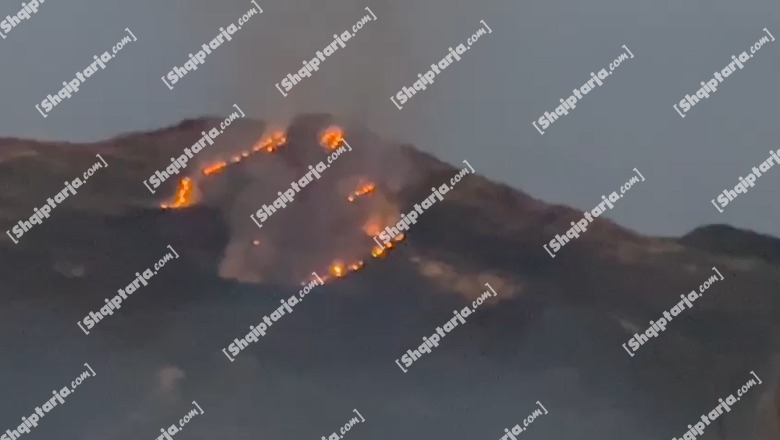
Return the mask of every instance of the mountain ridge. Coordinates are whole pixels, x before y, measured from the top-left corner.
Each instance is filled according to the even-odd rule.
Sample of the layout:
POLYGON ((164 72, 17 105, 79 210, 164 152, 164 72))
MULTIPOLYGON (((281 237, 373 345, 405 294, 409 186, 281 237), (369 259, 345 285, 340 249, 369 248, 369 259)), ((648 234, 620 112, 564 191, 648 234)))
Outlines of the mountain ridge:
MULTIPOLYGON (((365 257, 365 267, 325 286, 303 310, 283 319, 290 324, 256 345, 275 362, 308 372, 319 382, 320 373, 304 367, 306 356, 285 348, 292 341, 309 346, 317 359, 327 359, 327 353, 305 338, 314 337, 346 359, 394 374, 391 351, 401 352, 435 327, 443 309, 467 305, 490 283, 500 297, 486 304, 448 348, 438 348, 441 357, 419 367, 427 375, 446 358, 464 361, 461 373, 489 362, 505 370, 554 367, 562 375, 608 398, 623 402, 626 387, 640 389, 650 402, 627 406, 650 406, 668 421, 686 418, 683 410, 713 403, 753 369, 770 384, 778 379, 777 319, 780 302, 773 289, 780 281, 776 265, 756 251, 734 253, 716 242, 721 229, 707 226, 678 238, 647 237, 601 217, 553 259, 541 247, 582 215, 576 209, 546 203, 507 185, 494 183, 478 174, 467 176, 411 225, 405 240, 383 258, 365 257), (724 275, 686 315, 670 324, 665 332, 629 358, 620 345, 712 275, 714 266, 724 275), (366 330, 383 343, 372 348, 369 339, 349 334, 351 328, 366 330), (338 347, 334 334, 359 345, 358 352, 338 347), (379 327, 392 317, 398 319, 398 329, 379 327), (612 374, 628 383, 610 383, 612 374), (589 349, 600 353, 591 360, 589 349)), ((363 211, 390 205, 406 213, 435 187, 450 179, 458 169, 408 145, 382 143, 359 129, 344 129, 355 156, 347 155, 295 202, 270 219, 267 228, 291 243, 309 236, 290 256, 280 244, 268 256, 247 253, 256 228, 246 217, 300 174, 290 161, 308 163, 326 156, 317 146, 316 134, 334 121, 322 114, 298 117, 288 128, 289 146, 230 166, 230 170, 197 182, 202 200, 187 208, 161 210, 158 205, 171 199, 182 176, 198 179, 204 163, 230 158, 260 138, 270 125, 260 121, 236 121, 214 147, 206 147, 185 170, 150 193, 141 182, 200 138, 200 133, 221 121, 201 118, 147 133, 129 133, 101 142, 75 146, 12 140, 15 157, 0 158, 2 216, 10 226, 62 188, 62 182, 80 175, 101 153, 108 164, 15 245, 7 237, 0 249, 8 264, 0 270, 0 288, 7 306, 30 302, 61 314, 65 327, 77 332, 76 322, 165 253, 170 243, 180 255, 153 282, 92 331, 104 345, 134 331, 140 332, 122 347, 155 345, 155 331, 164 333, 179 363, 191 358, 200 363, 225 362, 216 341, 226 345, 283 295, 295 292, 282 260, 327 257, 342 227, 363 211), (378 191, 357 204, 346 204, 340 191, 353 175, 373 177, 376 172, 378 191), (269 266, 258 281, 241 281, 220 276, 223 262, 238 255, 250 266, 269 266), (195 316, 202 330, 188 327, 195 316)), ((371 239, 346 236, 346 248, 368 253, 371 239)), ((759 412, 755 401, 738 410, 745 416, 730 429, 738 430, 759 412)), ((776 237, 758 238, 753 246, 772 248, 776 237)), ((84 334, 59 336, 71 347, 84 334)), ((737 236, 754 234, 749 231, 730 231, 737 236)))

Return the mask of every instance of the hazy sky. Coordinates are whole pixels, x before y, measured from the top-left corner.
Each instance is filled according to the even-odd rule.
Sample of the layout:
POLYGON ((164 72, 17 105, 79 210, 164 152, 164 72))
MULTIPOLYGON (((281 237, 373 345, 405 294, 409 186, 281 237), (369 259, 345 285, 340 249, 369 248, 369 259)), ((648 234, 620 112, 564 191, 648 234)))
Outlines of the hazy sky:
MULTIPOLYGON (((639 170, 648 179, 632 188, 608 215, 619 223, 649 234, 681 234, 701 224, 726 223, 780 236, 780 211, 776 199, 780 170, 771 170, 720 214, 710 202, 767 158, 770 148, 777 149, 779 89, 773 81, 780 67, 780 41, 767 43, 708 99, 693 107, 683 120, 671 107, 761 38, 765 27, 780 38, 780 4, 775 0, 712 1, 558 0, 456 2, 376 1, 257 0, 265 13, 254 17, 225 44, 214 50, 204 63, 169 90, 160 79, 253 6, 248 0, 184 0, 119 2, 115 0, 50 0, 40 5, 39 11, 0 40, 3 100, 0 136, 81 141, 101 140, 123 132, 154 129, 173 124, 186 117, 228 113, 235 102, 251 116, 282 123, 297 111, 331 111, 346 118, 359 119, 377 132, 418 146, 456 165, 466 158, 480 174, 509 184, 543 200, 589 210, 639 170), (33 107, 92 62, 92 56, 108 50, 126 35, 127 27, 138 37, 84 84, 79 92, 53 109, 45 120, 33 107), (320 70, 294 87, 285 99, 273 85, 292 72, 365 15, 367 5, 378 17, 321 64, 320 70), (531 124, 622 53, 624 44, 634 55, 541 136, 531 124), (466 39, 481 27, 482 19, 492 28, 458 61, 438 75, 430 88, 413 96, 400 112, 389 99, 466 39)), ((22 1, 0 5, 0 17, 18 12, 22 1)))

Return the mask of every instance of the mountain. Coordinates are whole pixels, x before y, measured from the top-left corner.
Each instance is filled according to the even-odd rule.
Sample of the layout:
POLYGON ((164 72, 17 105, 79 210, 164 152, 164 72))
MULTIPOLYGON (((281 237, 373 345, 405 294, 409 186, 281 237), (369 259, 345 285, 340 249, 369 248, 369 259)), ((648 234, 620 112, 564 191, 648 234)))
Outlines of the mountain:
POLYGON ((679 241, 683 245, 694 248, 698 248, 711 253, 721 253, 734 256, 761 259, 771 264, 780 262, 780 239, 750 231, 741 230, 727 225, 710 225, 698 228, 682 237, 679 241))
POLYGON ((359 413, 366 419, 343 436, 374 438, 498 438, 537 409, 537 400, 549 411, 526 428, 534 438, 677 438, 755 374, 763 380, 706 430, 703 439, 780 439, 780 346, 778 342, 777 239, 724 226, 705 226, 679 238, 646 237, 601 217, 553 258, 542 247, 583 216, 577 210, 544 202, 467 170, 467 164, 449 165, 413 147, 378 138, 362 126, 342 126, 328 114, 300 115, 287 128, 241 118, 222 128, 223 118, 200 118, 154 132, 125 134, 105 141, 80 145, 0 138, 0 211, 9 231, 99 161, 106 164, 14 243, 8 234, 0 246, 5 264, 0 270, 5 361, 0 385, 4 390, 3 421, 9 430, 90 365, 96 372, 66 402, 80 402, 54 410, 32 433, 76 439, 155 437, 199 403, 204 411, 179 438, 327 437, 359 413), (227 347, 280 307, 281 299, 297 294, 313 271, 326 281, 230 361, 227 347), (86 334, 76 325, 173 248, 178 256, 86 334), (630 356, 622 345, 717 273, 724 275, 662 332, 630 356), (487 291, 486 282, 497 293, 403 373, 400 358, 487 291), (453 187, 419 217, 389 250, 378 252, 372 238, 446 183, 453 187), (320 161, 328 168, 258 226, 250 216, 272 202, 320 161), (149 179, 216 127, 223 132, 191 157, 183 170, 154 189, 149 179))

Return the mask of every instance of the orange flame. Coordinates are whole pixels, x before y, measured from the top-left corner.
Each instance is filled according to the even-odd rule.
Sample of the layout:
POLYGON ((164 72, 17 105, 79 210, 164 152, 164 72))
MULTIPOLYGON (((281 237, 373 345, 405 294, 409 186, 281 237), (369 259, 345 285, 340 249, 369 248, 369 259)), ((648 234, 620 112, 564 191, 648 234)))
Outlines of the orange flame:
POLYGON ((287 138, 283 132, 277 130, 270 135, 263 138, 254 145, 251 150, 253 152, 258 152, 264 150, 267 152, 272 152, 274 151, 287 142, 287 138))
POLYGON ((343 131, 339 126, 332 125, 327 128, 320 137, 320 141, 321 145, 329 150, 335 150, 343 140, 343 131))
POLYGON ((189 206, 191 202, 193 186, 193 182, 191 178, 185 177, 179 182, 179 186, 176 193, 174 200, 169 204, 162 203, 161 206, 163 209, 176 208, 181 208, 189 206))
POLYGON ((333 263, 331 265, 329 269, 330 274, 338 278, 343 277, 345 273, 345 267, 343 263, 343 262, 337 260, 333 263))
MULTIPOLYGON (((342 260, 334 260, 327 269, 328 274, 321 276, 324 284, 332 279, 344 278, 349 273, 359 271, 363 267, 364 263, 361 259, 357 261, 346 265, 342 260), (332 275, 332 278, 328 275, 332 275)), ((310 280, 317 280, 309 276, 310 280)))
POLYGON ((202 171, 204 175, 210 175, 215 174, 221 171, 227 166, 227 162, 217 162, 212 164, 205 167, 202 171))
POLYGON ((356 198, 373 192, 376 188, 375 184, 371 183, 367 183, 360 186, 358 189, 348 196, 347 200, 353 203, 356 198))
MULTIPOLYGON (((220 173, 231 164, 240 162, 252 155, 264 151, 271 153, 287 143, 287 138, 283 132, 277 130, 256 142, 249 150, 243 151, 231 157, 230 162, 220 161, 207 165, 202 169, 202 173, 207 176, 220 173)), ((161 204, 161 208, 180 208, 190 206, 193 202, 194 181, 190 178, 186 177, 180 181, 173 202, 161 204)), ((340 260, 334 260, 321 278, 323 282, 343 278, 348 274, 362 269, 364 262, 360 260, 347 264, 340 260)), ((334 125, 327 128, 320 136, 320 144, 329 150, 337 149, 343 140, 343 130, 339 127, 334 125)), ((369 236, 377 236, 383 231, 382 226, 385 222, 382 218, 373 214, 361 229, 369 236)), ((401 232, 382 248, 374 245, 371 251, 372 257, 377 258, 384 256, 391 249, 395 247, 394 242, 397 243, 405 239, 405 235, 401 232)), ((370 183, 360 183, 357 189, 348 196, 347 200, 352 203, 359 197, 372 193, 376 190, 376 184, 370 183)), ((260 246, 260 240, 253 239, 251 245, 260 246)))
MULTIPOLYGON (((333 279, 340 279, 345 277, 350 273, 359 271, 364 265, 364 260, 359 260, 353 263, 346 264, 341 260, 334 260, 327 269, 327 274, 322 276, 323 283, 327 283, 333 279)), ((389 242, 385 244, 383 248, 378 246, 373 246, 371 250, 371 256, 375 258, 383 257, 389 250, 395 247, 394 242, 399 242, 405 239, 405 235, 400 233, 389 242)), ((314 279, 310 277, 310 281, 314 279)))
MULTIPOLYGON (((270 135, 262 138, 249 149, 238 153, 230 158, 230 164, 239 163, 250 156, 261 151, 272 152, 274 151, 287 142, 287 138, 283 132, 277 130, 270 135)), ((202 171, 204 175, 212 175, 220 172, 229 165, 226 161, 220 161, 207 165, 202 171)))

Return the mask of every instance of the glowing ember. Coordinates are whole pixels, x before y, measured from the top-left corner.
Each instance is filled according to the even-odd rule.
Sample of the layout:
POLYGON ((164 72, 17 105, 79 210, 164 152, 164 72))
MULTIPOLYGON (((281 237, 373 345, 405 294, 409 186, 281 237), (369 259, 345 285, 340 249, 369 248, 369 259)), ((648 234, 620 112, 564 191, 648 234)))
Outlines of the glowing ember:
POLYGON ((345 272, 345 267, 342 261, 336 261, 330 265, 329 271, 332 275, 339 278, 344 276, 345 272))
POLYGON ((221 171, 227 166, 227 162, 219 162, 209 165, 202 170, 203 174, 206 175, 210 175, 215 174, 221 171))
POLYGON ((271 139, 272 139, 272 143, 270 147, 268 147, 272 149, 267 150, 270 152, 276 149, 280 146, 284 145, 287 141, 287 139, 284 133, 280 131, 277 131, 272 134, 271 139))
MULTIPOLYGON (((344 264, 342 260, 335 260, 331 264, 328 269, 329 274, 335 279, 343 278, 349 273, 355 272, 360 270, 364 266, 364 262, 361 260, 348 264, 344 264)), ((327 283, 332 278, 327 275, 322 276, 323 283, 327 283)), ((310 277, 310 281, 315 280, 316 282, 316 279, 310 277)))
POLYGON ((362 185, 347 198, 348 202, 353 202, 356 198, 373 192, 377 187, 372 183, 362 185))
POLYGON ((191 178, 185 177, 179 182, 179 186, 176 193, 174 200, 169 204, 163 204, 160 206, 164 209, 175 208, 181 208, 189 206, 191 202, 193 186, 193 182, 191 178))
MULTIPOLYGON (((243 151, 238 154, 231 157, 230 164, 239 163, 253 154, 264 150, 267 152, 273 152, 288 141, 283 132, 279 131, 275 131, 269 136, 264 137, 253 145, 249 150, 243 151)), ((205 167, 202 171, 204 175, 210 175, 219 173, 228 166, 228 163, 224 161, 219 161, 205 167)))
POLYGON ((320 137, 320 142, 322 146, 330 150, 336 149, 343 140, 343 131, 340 127, 336 126, 329 126, 323 133, 320 137))
POLYGON ((374 246, 371 251, 371 253, 372 257, 376 258, 381 256, 384 254, 384 250, 381 248, 377 246, 374 246))
MULTIPOLYGON (((207 176, 220 173, 230 165, 240 162, 252 155, 263 151, 271 153, 287 143, 287 139, 283 131, 275 131, 259 140, 247 150, 239 152, 230 158, 229 162, 223 161, 215 162, 204 167, 202 173, 207 176)), ((342 260, 333 260, 321 278, 323 283, 346 277, 350 273, 361 270, 365 264, 361 259, 347 264, 342 260)), ((194 203, 194 181, 188 177, 184 177, 180 182, 173 201, 160 205, 164 208, 181 208, 189 206, 194 203)), ((342 144, 343 138, 343 131, 340 127, 333 125, 323 131, 319 139, 322 146, 329 150, 334 150, 342 144)), ((369 236, 377 236, 383 231, 386 218, 374 212, 362 227, 363 232, 369 236)), ((373 193, 376 189, 376 185, 361 179, 357 188, 346 198, 350 202, 354 202, 359 197, 373 193)), ((371 256, 375 258, 382 257, 399 242, 405 239, 405 235, 400 233, 382 247, 374 246, 371 250, 371 256)), ((260 239, 252 239, 252 246, 260 246, 260 239)), ((311 276, 309 282, 318 280, 311 276)))
POLYGON ((264 150, 267 152, 272 152, 274 151, 287 142, 287 138, 282 131, 274 131, 271 135, 263 138, 255 144, 252 148, 252 152, 258 152, 264 150))

